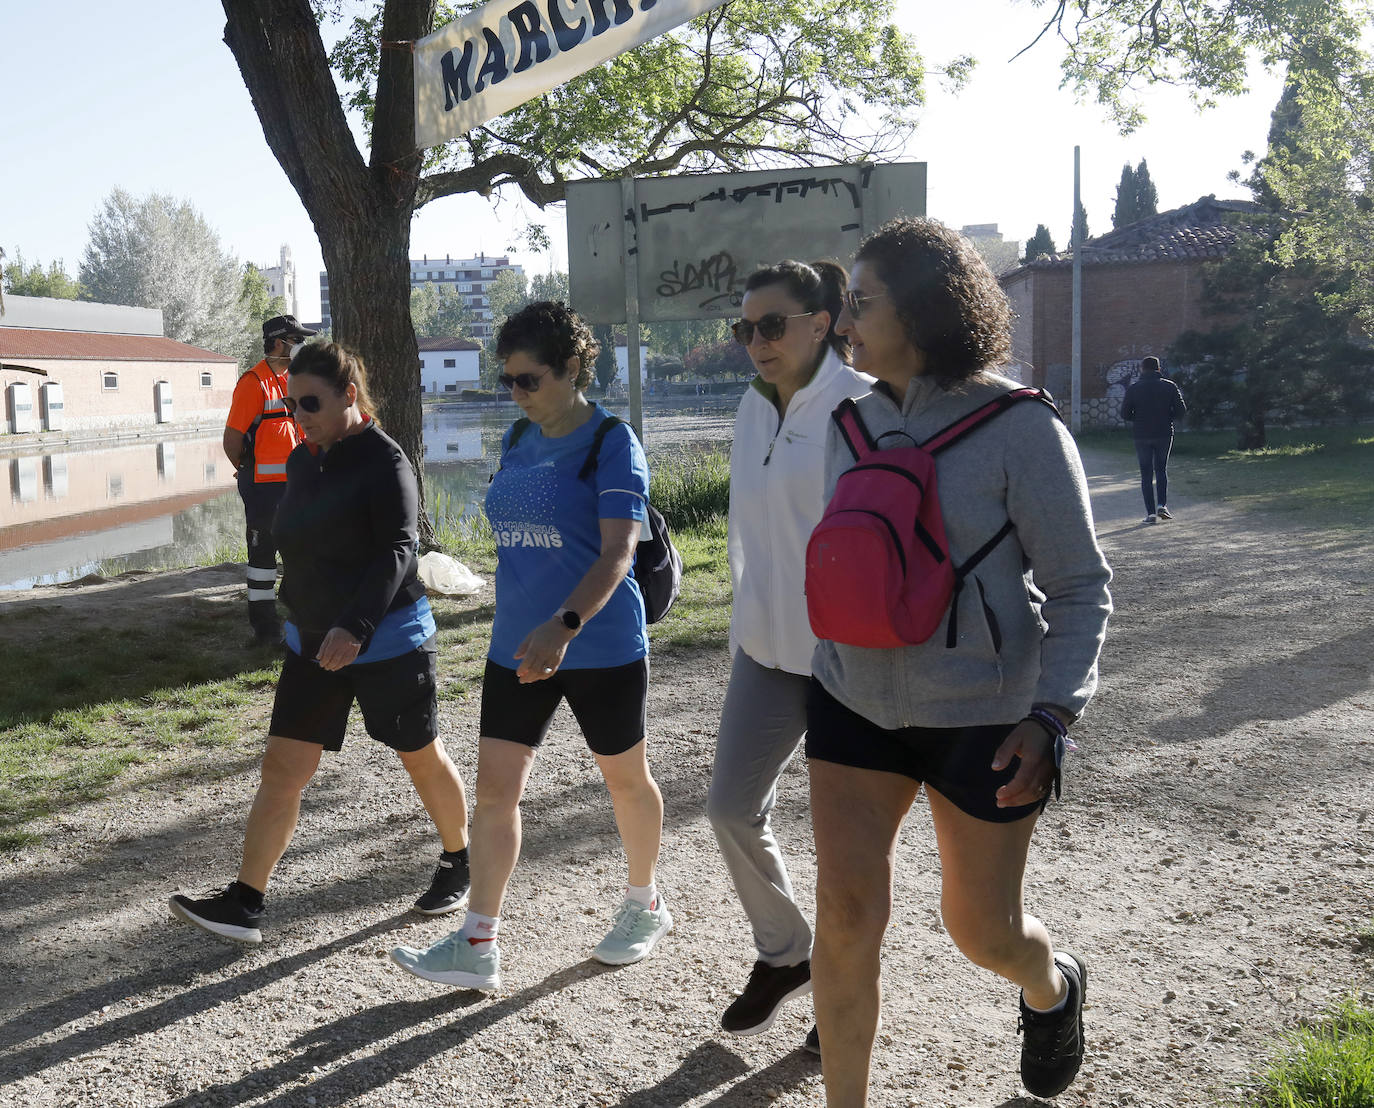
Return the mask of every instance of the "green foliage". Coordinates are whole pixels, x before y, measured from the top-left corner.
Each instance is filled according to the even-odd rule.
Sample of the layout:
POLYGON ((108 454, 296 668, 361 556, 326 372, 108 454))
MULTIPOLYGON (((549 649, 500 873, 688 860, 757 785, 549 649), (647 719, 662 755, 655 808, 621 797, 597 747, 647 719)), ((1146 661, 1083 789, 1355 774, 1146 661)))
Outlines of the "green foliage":
POLYGON ((732 338, 716 344, 696 347, 682 361, 687 371, 698 376, 714 379, 728 376, 735 380, 753 376, 754 370, 745 347, 732 338))
POLYGON ((15 260, 3 266, 2 272, 4 292, 19 296, 40 297, 75 300, 84 298, 85 290, 81 284, 66 273, 64 263, 60 260, 53 260, 45 270, 40 262, 36 261, 31 265, 25 265, 22 252, 16 251, 15 260))
POLYGON ((1360 1108, 1374 1103, 1374 1012, 1353 998, 1347 998, 1324 1019, 1288 1036, 1286 1047, 1259 1077, 1257 1093, 1252 1101, 1254 1108, 1360 1108))
POLYGON ((245 338, 239 356, 240 367, 245 370, 256 364, 264 355, 261 328, 266 319, 286 313, 287 307, 283 297, 270 295, 266 279, 253 263, 244 263, 241 280, 239 302, 245 317, 245 338))
POLYGON ((462 294, 450 286, 439 286, 432 282, 425 283, 411 289, 411 322, 418 337, 434 337, 471 339, 475 315, 462 294))
POLYGON ((694 346, 717 345, 730 339, 729 321, 717 319, 672 321, 649 324, 645 327, 647 342, 651 354, 662 354, 679 363, 694 346))
POLYGON ((614 381, 618 371, 618 366, 616 356, 615 333, 611 325, 594 325, 593 331, 599 347, 594 365, 595 379, 603 391, 614 381))
POLYGON ((571 299, 568 273, 564 272, 552 272, 545 274, 536 274, 529 280, 529 298, 530 302, 550 300, 570 303, 571 299))
POLYGON ((99 302, 161 309, 165 336, 232 356, 240 357, 253 330, 242 301, 243 275, 236 259, 222 248, 216 232, 188 202, 153 193, 140 199, 117 187, 105 200, 89 225, 90 237, 79 272, 88 297, 99 302))
POLYGON ((1069 236, 1070 250, 1077 244, 1086 243, 1091 236, 1087 222, 1086 209, 1080 204, 1074 214, 1073 224, 1070 229, 1069 236))
POLYGON ((1118 185, 1115 206, 1112 219, 1113 228, 1118 229, 1139 220, 1158 214, 1157 201, 1157 190, 1150 177, 1146 161, 1142 159, 1134 170, 1127 164, 1123 166, 1121 179, 1118 185))
POLYGON ((1122 0, 1110 4, 1064 3, 1050 6, 1045 28, 1065 44, 1064 81, 1082 100, 1090 97, 1105 107, 1125 133, 1144 122, 1139 97, 1143 88, 1156 82, 1186 86, 1197 103, 1204 106, 1245 91, 1254 55, 1268 68, 1301 58, 1328 75, 1352 71, 1348 64, 1370 17, 1371 5, 1365 0, 1122 0))
POLYGON ((1374 109, 1374 76, 1351 77, 1334 82, 1305 62, 1294 64, 1271 124, 1268 154, 1256 164, 1249 183, 1264 210, 1246 219, 1226 260, 1207 268, 1204 307, 1215 324, 1208 333, 1184 333, 1169 354, 1174 362, 1188 367, 1181 375, 1190 391, 1189 402, 1204 423, 1234 425, 1241 448, 1264 447, 1269 423, 1363 417, 1374 410, 1374 351, 1358 334, 1374 327, 1374 260, 1368 247, 1374 224, 1366 209, 1374 209, 1374 124, 1365 116, 1374 109))
POLYGON ((1057 249, 1051 234, 1046 224, 1037 224, 1035 232, 1027 242, 1023 261, 1030 262, 1042 255, 1055 255, 1057 249))
POLYGON ((651 476, 649 500, 662 514, 672 530, 700 527, 727 519, 729 504, 729 457, 726 453, 713 452, 705 454, 683 454, 656 458, 651 476))

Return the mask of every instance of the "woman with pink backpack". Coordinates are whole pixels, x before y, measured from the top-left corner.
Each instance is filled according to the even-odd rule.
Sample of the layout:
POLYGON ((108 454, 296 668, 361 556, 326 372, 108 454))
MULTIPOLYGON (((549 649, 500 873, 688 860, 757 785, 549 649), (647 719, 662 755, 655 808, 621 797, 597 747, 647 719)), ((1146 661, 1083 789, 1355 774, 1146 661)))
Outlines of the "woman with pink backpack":
POLYGON ((880 948, 889 919, 896 842, 902 823, 924 785, 940 857, 943 925, 964 956, 1020 987, 1021 1081, 1034 1096, 1051 1097, 1070 1085, 1082 1061, 1086 962, 1054 945, 1044 926, 1022 907, 1022 884, 1033 831, 1060 776, 1069 733, 1096 688, 1098 658, 1111 608, 1108 567, 1096 540, 1084 475, 1075 444, 1045 396, 995 372, 1011 357, 1011 310, 996 279, 967 240, 932 220, 898 219, 882 227, 860 246, 837 327, 850 341, 855 369, 878 378, 871 390, 831 420, 826 461, 827 512, 808 545, 806 589, 810 620, 819 637, 808 694, 806 743, 817 859, 817 920, 812 973, 827 1100, 832 1108, 867 1106, 869 1070, 880 1009, 880 948))

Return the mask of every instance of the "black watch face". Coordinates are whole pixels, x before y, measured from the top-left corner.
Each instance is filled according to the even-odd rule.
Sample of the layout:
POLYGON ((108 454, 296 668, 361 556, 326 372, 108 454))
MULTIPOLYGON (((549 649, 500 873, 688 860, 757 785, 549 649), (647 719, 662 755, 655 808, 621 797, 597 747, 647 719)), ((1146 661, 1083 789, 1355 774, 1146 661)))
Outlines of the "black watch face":
POLYGON ((577 613, 570 610, 565 610, 562 615, 562 622, 568 629, 576 631, 580 628, 581 622, 580 616, 577 613))

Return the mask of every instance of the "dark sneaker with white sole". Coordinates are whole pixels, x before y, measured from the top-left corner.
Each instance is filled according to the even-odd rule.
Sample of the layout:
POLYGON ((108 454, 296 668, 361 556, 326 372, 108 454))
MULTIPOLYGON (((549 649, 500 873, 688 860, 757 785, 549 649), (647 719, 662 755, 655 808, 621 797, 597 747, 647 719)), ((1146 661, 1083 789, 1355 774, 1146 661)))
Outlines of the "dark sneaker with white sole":
POLYGON ((773 966, 761 961, 756 961, 746 985, 740 996, 726 1009, 721 1018, 721 1026, 728 1033, 739 1036, 749 1036, 762 1033, 772 1026, 783 1004, 788 1001, 807 994, 812 991, 810 963, 809 959, 790 966, 773 966))
POLYGON ((456 862, 441 858, 435 871, 430 887, 413 905, 416 911, 429 915, 440 915, 456 911, 466 906, 468 902, 470 881, 468 864, 464 858, 456 862))
POLYGON ((193 899, 178 893, 169 899, 169 910, 175 918, 232 941, 248 944, 261 944, 260 926, 265 915, 265 908, 251 909, 244 905, 232 884, 224 890, 207 898, 193 899))
POLYGON ((1052 1013, 1038 1013, 1028 1008, 1021 998, 1018 1028, 1024 1035, 1021 1062, 1022 1083, 1028 1092, 1040 1098, 1053 1098, 1070 1085, 1079 1071, 1084 1055, 1083 1011, 1087 978, 1086 963, 1080 956, 1067 952, 1055 952, 1055 962, 1068 984, 1068 994, 1064 1007, 1052 1013))

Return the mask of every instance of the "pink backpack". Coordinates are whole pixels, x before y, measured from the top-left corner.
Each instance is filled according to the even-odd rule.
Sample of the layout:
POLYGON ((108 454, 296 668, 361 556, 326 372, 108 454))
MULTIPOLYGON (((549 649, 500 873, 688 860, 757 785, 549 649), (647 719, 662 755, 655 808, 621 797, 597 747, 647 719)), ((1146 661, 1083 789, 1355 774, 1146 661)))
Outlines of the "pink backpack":
MULTIPOLYGON (((811 628, 819 638, 862 647, 892 648, 924 642, 935 632, 961 588, 964 577, 1014 529, 1010 520, 960 567, 952 565, 937 490, 935 456, 1021 400, 1039 400, 1058 412, 1048 394, 1037 388, 1020 388, 1001 395, 917 445, 880 449, 863 423, 853 398, 844 400, 832 415, 856 462, 840 476, 831 500, 809 540, 806 555, 805 589, 811 628)), ((956 616, 951 611, 946 646, 953 648, 957 640, 956 616)))

